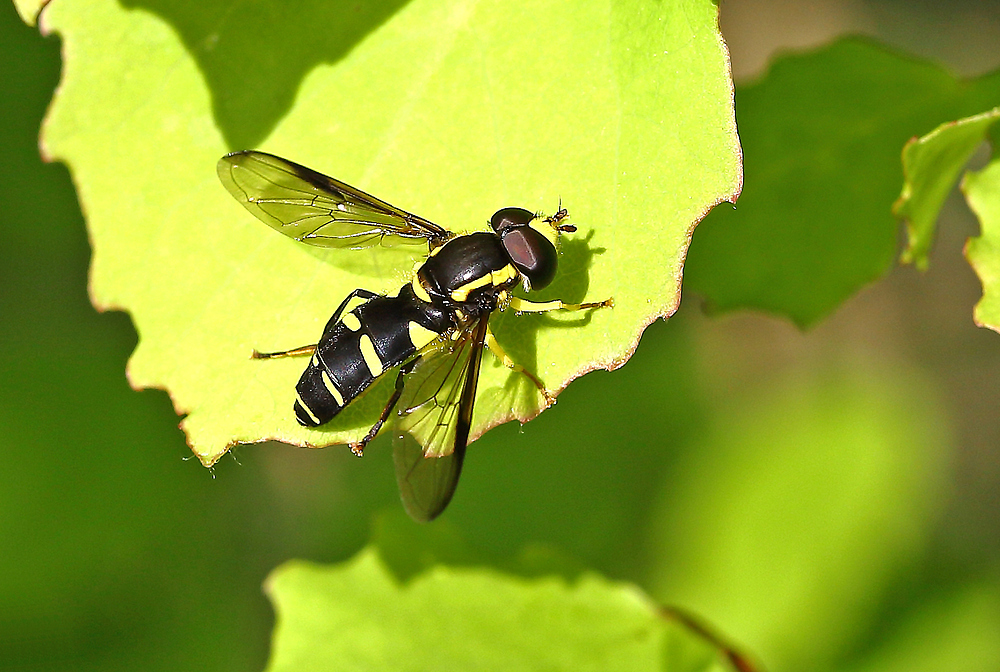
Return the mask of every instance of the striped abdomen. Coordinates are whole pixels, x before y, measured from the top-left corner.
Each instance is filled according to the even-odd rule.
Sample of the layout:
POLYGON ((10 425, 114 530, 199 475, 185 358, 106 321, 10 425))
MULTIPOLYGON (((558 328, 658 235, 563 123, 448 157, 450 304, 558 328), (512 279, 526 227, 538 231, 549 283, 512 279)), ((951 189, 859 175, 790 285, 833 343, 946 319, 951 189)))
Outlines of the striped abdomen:
POLYGON ((371 385, 382 373, 402 364, 452 326, 451 321, 440 309, 416 298, 409 284, 404 286, 396 297, 375 297, 328 324, 312 358, 296 387, 297 397, 294 408, 299 423, 305 426, 317 426, 330 421, 349 403, 371 385))

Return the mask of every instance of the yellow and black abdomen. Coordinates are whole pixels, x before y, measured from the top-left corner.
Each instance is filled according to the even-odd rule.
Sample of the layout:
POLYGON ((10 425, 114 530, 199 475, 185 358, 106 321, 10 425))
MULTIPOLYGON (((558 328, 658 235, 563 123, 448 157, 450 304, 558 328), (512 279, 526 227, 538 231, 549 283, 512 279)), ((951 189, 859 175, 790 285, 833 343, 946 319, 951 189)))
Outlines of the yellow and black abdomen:
POLYGON ((310 362, 296 386, 297 398, 293 409, 300 424, 311 427, 329 422, 344 407, 371 385, 382 373, 402 364, 452 326, 452 317, 433 305, 417 299, 408 283, 395 297, 376 296, 341 316, 339 310, 327 325, 310 362))

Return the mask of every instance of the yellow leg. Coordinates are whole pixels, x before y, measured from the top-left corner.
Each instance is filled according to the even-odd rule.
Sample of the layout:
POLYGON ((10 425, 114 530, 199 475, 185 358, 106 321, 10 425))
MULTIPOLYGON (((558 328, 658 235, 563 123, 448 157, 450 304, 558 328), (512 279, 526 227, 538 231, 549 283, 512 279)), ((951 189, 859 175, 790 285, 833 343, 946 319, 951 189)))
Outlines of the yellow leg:
POLYGON ((521 373, 531 380, 538 389, 545 399, 547 408, 555 403, 555 399, 536 376, 519 365, 515 362, 505 353, 496 340, 491 330, 487 327, 485 342, 490 351, 508 368, 517 373, 521 373))
POLYGON ((539 303, 516 297, 510 297, 510 307, 519 313, 535 313, 548 312, 558 310, 568 310, 572 311, 603 307, 613 307, 614 301, 612 298, 599 302, 576 304, 569 304, 565 303, 560 300, 555 300, 539 303))
POLYGON ((312 355, 315 351, 317 346, 315 344, 301 347, 286 351, 263 353, 254 349, 251 356, 252 359, 267 359, 293 356, 312 355))

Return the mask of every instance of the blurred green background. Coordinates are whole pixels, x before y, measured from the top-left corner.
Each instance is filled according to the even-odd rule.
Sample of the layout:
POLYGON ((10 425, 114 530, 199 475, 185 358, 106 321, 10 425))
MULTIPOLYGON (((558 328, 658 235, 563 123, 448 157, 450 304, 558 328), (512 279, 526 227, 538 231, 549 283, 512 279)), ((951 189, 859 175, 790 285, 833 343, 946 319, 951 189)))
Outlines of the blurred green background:
MULTIPOLYGON (((753 315, 706 319, 691 295, 673 319, 650 326, 631 362, 618 372, 589 374, 566 390, 558 405, 525 427, 501 426, 473 445, 456 499, 441 522, 498 563, 531 544, 544 543, 614 578, 636 582, 659 601, 693 610, 775 670, 1000 670, 1000 343, 996 334, 974 327, 970 315, 980 287, 961 255, 961 245, 977 226, 958 197, 947 204, 930 273, 903 268, 863 292, 806 335, 781 320, 753 315)), ((389 451, 380 438, 360 461, 344 449, 310 451, 275 445, 241 447, 210 472, 190 457, 166 393, 130 390, 123 369, 137 337, 125 314, 96 314, 86 296, 88 248, 84 224, 66 168, 40 162, 37 130, 60 73, 59 43, 22 24, 10 4, 0 8, 0 219, 0 450, 0 670, 259 669, 265 665, 273 616, 259 586, 269 571, 288 557, 333 562, 349 557, 366 543, 375 513, 399 508, 389 451)), ((1000 66, 1000 4, 832 0, 796 2, 722 2, 722 21, 738 82, 755 76, 775 49, 814 45, 847 31, 865 31, 922 56, 939 58, 966 75, 1000 66)))

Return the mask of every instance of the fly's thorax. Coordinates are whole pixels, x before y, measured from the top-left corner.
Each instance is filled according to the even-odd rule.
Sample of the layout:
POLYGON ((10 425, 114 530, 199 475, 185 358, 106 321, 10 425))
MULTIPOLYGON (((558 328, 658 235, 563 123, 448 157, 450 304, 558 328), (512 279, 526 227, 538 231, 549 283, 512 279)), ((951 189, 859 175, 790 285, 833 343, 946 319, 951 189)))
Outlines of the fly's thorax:
POLYGON ((472 309, 474 304, 483 308, 495 304, 495 297, 498 292, 519 283, 521 278, 506 252, 499 237, 492 232, 476 232, 455 237, 433 252, 417 271, 411 281, 415 294, 423 300, 449 306, 464 305, 472 309))

